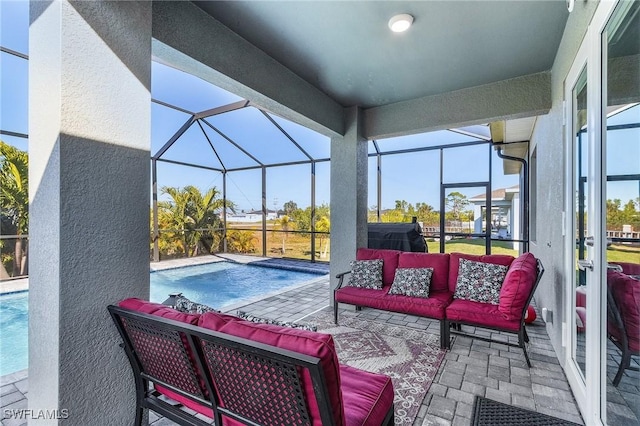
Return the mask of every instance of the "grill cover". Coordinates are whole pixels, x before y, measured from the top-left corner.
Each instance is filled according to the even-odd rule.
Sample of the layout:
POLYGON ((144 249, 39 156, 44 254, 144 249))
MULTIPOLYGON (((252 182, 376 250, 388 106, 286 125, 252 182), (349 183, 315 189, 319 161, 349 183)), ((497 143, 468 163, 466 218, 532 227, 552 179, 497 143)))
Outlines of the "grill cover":
POLYGON ((418 223, 368 223, 368 248, 379 249, 392 249, 410 252, 428 252, 427 246, 423 237, 421 228, 418 223))

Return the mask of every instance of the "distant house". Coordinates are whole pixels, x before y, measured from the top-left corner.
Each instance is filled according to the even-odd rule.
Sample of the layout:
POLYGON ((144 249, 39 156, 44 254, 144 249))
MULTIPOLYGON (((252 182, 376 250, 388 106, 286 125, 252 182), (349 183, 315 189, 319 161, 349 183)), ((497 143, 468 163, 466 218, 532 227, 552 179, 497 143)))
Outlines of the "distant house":
MULTIPOLYGON (((254 210, 256 211, 236 213, 227 212, 226 219, 227 223, 232 222, 238 223, 239 222, 262 222, 262 210, 254 210)), ((280 212, 273 210, 267 210, 266 220, 274 220, 280 217, 280 212)))
MULTIPOLYGON (((489 226, 491 226, 491 237, 502 239, 518 239, 520 234, 520 216, 519 212, 520 200, 519 184, 511 187, 498 189, 491 192, 491 211, 489 215, 489 226)), ((484 233, 487 225, 486 221, 487 217, 486 212, 486 194, 479 194, 469 199, 470 203, 474 204, 474 233, 484 233)))

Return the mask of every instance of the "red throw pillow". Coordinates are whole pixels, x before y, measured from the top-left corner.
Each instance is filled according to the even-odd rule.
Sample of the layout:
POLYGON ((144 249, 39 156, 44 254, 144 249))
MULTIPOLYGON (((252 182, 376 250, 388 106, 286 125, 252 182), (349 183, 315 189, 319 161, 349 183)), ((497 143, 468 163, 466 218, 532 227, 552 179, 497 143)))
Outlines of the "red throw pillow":
POLYGON ((500 292, 498 309, 504 316, 507 320, 517 320, 521 318, 523 310, 535 283, 537 275, 537 265, 536 258, 530 253, 524 253, 512 262, 506 275, 500 292))

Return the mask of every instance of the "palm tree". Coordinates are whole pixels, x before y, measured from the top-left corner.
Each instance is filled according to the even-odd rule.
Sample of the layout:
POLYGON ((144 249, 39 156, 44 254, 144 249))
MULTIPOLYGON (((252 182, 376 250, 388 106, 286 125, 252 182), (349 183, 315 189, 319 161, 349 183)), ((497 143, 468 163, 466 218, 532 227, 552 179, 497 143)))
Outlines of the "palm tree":
MULTIPOLYGON (((13 275, 25 275, 27 271, 27 244, 23 245, 23 240, 21 236, 28 233, 28 154, 12 146, 0 141, 0 170, 1 192, 0 203, 2 210, 2 216, 8 220, 15 229, 17 237, 14 248, 13 265, 13 275)), ((7 274, 3 264, 1 273, 7 274)))
POLYGON ((330 231, 330 219, 326 216, 321 216, 317 221, 315 225, 315 231, 321 233, 319 234, 320 244, 320 258, 323 259, 327 257, 328 248, 329 246, 328 242, 324 244, 325 247, 323 252, 323 244, 327 238, 327 235, 330 231))
POLYGON ((288 215, 284 215, 277 219, 276 223, 280 225, 283 232, 282 237, 282 254, 285 254, 286 248, 286 238, 288 234, 289 229, 292 223, 289 216, 288 215))
MULTIPOLYGON (((213 232, 220 227, 220 220, 218 212, 222 210, 225 202, 220 196, 220 192, 214 187, 203 193, 196 187, 190 185, 183 188, 171 187, 162 187, 161 192, 170 196, 172 201, 163 201, 158 203, 158 207, 164 216, 164 225, 173 230, 180 239, 186 256, 195 256, 202 252, 208 252, 212 251, 213 232)), ((234 210, 234 204, 226 201, 227 208, 234 210)))

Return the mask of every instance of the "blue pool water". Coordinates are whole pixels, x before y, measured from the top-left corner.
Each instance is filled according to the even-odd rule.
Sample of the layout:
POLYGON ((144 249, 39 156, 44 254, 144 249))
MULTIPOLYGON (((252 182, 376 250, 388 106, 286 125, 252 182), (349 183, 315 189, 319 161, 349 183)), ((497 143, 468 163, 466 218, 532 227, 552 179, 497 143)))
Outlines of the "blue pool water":
MULTIPOLYGON (((160 271, 150 272, 150 300, 161 303, 168 298, 169 293, 180 292, 190 299, 219 309, 250 298, 262 295, 317 278, 319 274, 222 262, 192 266, 160 271)), ((0 376, 24 369, 28 367, 28 291, 0 295, 0 376)))

